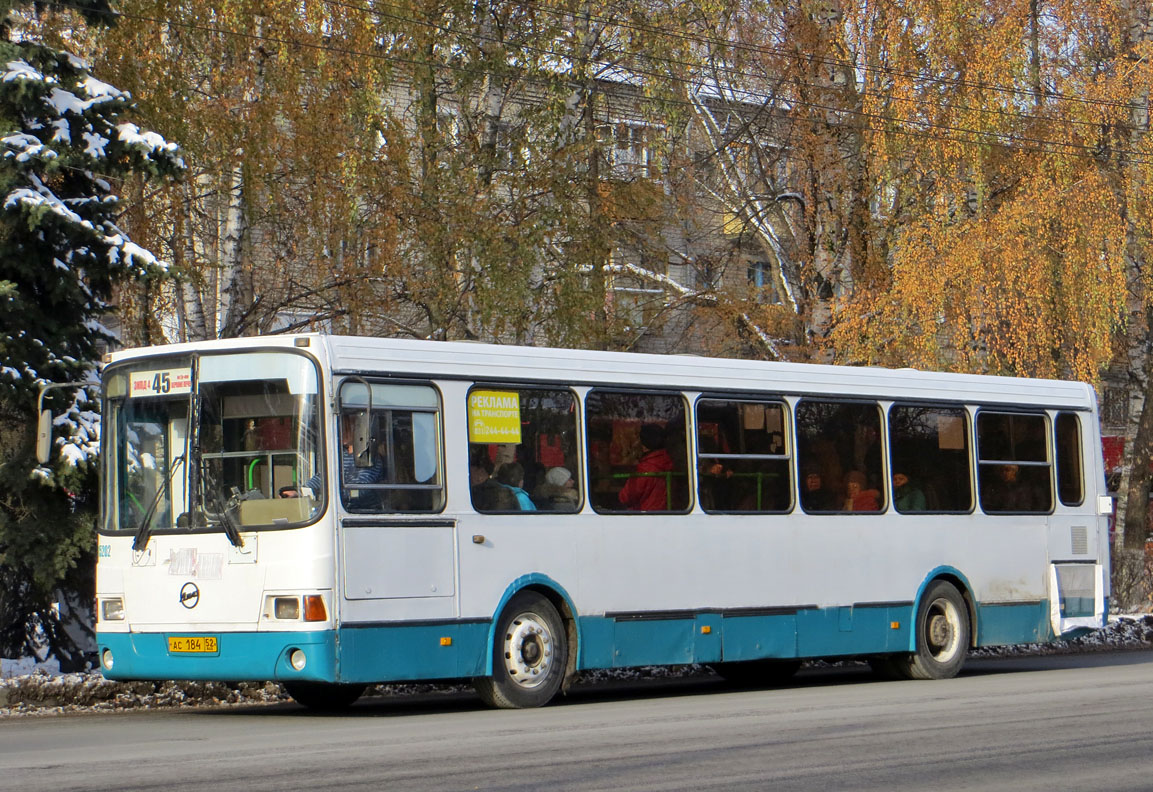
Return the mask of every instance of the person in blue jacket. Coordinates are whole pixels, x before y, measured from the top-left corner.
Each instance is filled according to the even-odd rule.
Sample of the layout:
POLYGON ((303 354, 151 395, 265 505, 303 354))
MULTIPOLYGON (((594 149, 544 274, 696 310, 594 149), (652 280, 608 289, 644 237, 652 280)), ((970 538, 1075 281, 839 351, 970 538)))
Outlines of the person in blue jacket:
POLYGON ((510 462, 500 466, 496 476, 498 483, 512 491, 516 498, 519 509, 523 511, 536 510, 536 507, 528 493, 523 489, 524 477, 524 468, 520 463, 510 462))

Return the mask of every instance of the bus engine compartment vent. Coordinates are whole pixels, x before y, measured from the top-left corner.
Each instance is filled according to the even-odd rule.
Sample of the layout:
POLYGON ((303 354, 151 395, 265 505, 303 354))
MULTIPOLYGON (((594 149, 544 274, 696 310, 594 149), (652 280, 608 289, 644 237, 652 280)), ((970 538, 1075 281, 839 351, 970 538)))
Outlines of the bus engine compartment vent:
POLYGON ((1073 526, 1071 529, 1071 553, 1074 555, 1088 555, 1088 531, 1086 526, 1073 526))

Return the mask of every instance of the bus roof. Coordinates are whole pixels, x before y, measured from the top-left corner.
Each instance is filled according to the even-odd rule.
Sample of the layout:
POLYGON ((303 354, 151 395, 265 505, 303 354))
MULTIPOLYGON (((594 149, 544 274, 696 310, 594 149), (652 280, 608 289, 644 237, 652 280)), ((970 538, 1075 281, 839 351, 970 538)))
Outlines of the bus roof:
POLYGON ((610 386, 643 386, 711 392, 739 391, 958 402, 1059 407, 1092 410, 1097 402, 1092 386, 1079 382, 936 372, 931 371, 748 360, 504 345, 469 342, 449 342, 307 333, 242 338, 124 350, 110 354, 111 363, 143 356, 307 345, 313 353, 327 357, 333 373, 375 373, 407 377, 447 377, 488 381, 549 382, 610 386))

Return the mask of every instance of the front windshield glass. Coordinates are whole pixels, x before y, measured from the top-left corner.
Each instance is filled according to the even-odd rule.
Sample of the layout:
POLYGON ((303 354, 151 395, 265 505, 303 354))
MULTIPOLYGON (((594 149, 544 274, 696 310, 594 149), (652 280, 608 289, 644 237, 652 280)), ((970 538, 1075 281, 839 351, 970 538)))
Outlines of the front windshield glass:
POLYGON ((309 487, 320 479, 322 459, 319 440, 319 390, 316 366, 302 355, 280 352, 255 352, 135 363, 111 370, 107 376, 108 419, 105 453, 105 530, 137 533, 138 537, 155 532, 216 528, 235 536, 237 530, 305 523, 319 514, 323 499, 319 486, 309 487))

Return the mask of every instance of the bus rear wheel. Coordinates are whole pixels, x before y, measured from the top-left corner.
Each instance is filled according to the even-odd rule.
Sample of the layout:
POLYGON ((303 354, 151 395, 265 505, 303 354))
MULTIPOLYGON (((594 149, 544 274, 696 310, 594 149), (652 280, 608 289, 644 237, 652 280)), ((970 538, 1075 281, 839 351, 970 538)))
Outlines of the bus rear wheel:
POLYGON ((474 686, 484 702, 490 706, 505 709, 539 707, 549 702, 561 687, 568 662, 568 644, 564 623, 556 609, 546 598, 534 592, 519 592, 509 602, 500 616, 494 638, 492 676, 474 679, 474 686))
POLYGON ((347 709, 362 695, 366 688, 364 684, 333 684, 325 683, 283 682, 284 688, 295 701, 308 709, 320 712, 335 712, 347 709))
POLYGON ((910 655, 892 658, 892 668, 902 676, 911 679, 944 679, 956 676, 964 663, 969 646, 971 629, 967 605, 958 589, 946 581, 935 581, 926 589, 918 609, 915 625, 916 651, 910 655))

